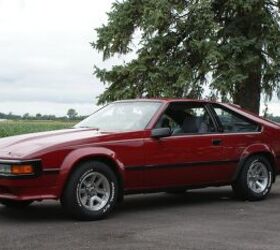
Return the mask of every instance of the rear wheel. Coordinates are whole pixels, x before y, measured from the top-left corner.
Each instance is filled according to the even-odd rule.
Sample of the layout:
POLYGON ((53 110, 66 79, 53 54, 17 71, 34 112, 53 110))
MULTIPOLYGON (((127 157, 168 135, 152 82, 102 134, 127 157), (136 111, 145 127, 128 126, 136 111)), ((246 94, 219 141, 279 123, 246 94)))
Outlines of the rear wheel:
POLYGON ((78 219, 83 220, 97 220, 106 217, 116 205, 118 198, 118 181, 113 171, 104 163, 97 161, 89 161, 91 162, 86 162, 77 167, 70 177, 63 194, 61 198, 61 203, 68 213, 78 219))
POLYGON ((254 201, 265 199, 271 190, 273 173, 272 167, 269 161, 264 156, 260 155, 256 155, 251 157, 246 161, 236 182, 232 184, 233 190, 238 197, 249 200, 254 201))
POLYGON ((3 205, 9 208, 13 208, 20 209, 24 208, 30 205, 33 201, 22 201, 10 200, 6 199, 2 199, 1 198, 0 203, 3 205))

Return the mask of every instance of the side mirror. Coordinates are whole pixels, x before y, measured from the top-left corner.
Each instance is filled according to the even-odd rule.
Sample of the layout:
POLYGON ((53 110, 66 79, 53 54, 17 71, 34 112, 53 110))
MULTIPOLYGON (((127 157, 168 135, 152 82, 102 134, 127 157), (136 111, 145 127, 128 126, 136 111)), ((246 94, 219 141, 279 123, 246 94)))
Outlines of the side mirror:
POLYGON ((154 138, 158 138, 167 137, 171 135, 171 129, 166 127, 167 128, 161 128, 153 129, 151 132, 151 137, 154 138))

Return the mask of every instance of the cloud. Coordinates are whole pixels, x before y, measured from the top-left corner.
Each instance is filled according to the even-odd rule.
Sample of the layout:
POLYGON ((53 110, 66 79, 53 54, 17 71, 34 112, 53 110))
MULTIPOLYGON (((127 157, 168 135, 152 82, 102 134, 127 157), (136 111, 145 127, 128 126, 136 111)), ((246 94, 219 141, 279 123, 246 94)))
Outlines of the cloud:
POLYGON ((94 111, 99 108, 93 104, 83 103, 58 103, 41 101, 39 102, 34 101, 26 102, 18 102, 12 101, 14 102, 0 102, 0 110, 5 110, 6 113, 13 112, 11 113, 17 114, 24 115, 22 114, 28 113, 34 115, 38 113, 51 115, 64 116, 67 114, 68 109, 73 108, 78 111, 79 116, 80 115, 88 115, 94 112, 94 111))
MULTIPOLYGON (((116 57, 105 62, 102 61, 102 55, 93 50, 89 43, 96 39, 94 28, 99 27, 108 20, 106 13, 110 10, 113 0, 85 0, 81 1, 75 0, 0 0, 0 112, 11 112, 22 114, 27 112, 32 113, 65 114, 67 108, 76 108, 78 112, 83 114, 90 113, 95 109, 96 97, 104 91, 105 87, 92 74, 94 65, 108 68, 113 65, 123 63, 124 60, 128 61, 135 57, 135 54, 127 57, 116 57)), ((275 98, 269 104, 270 112, 280 115, 280 108, 279 101, 275 98)))
POLYGON ((101 1, 83 0, 84 1, 54 0, 17 0, 13 1, 7 0, 0 0, 0 91, 1 95, 0 102, 0 112, 16 111, 20 113, 28 112, 33 113, 38 111, 40 107, 45 110, 44 105, 52 103, 52 107, 59 103, 52 113, 62 113, 62 105, 73 104, 85 112, 85 105, 94 107, 98 95, 102 93, 104 86, 92 74, 94 64, 103 64, 101 55, 92 49, 89 43, 96 38, 94 28, 99 26, 107 20, 106 12, 110 10, 112 0, 101 1), (36 107, 29 104, 36 102, 36 107))

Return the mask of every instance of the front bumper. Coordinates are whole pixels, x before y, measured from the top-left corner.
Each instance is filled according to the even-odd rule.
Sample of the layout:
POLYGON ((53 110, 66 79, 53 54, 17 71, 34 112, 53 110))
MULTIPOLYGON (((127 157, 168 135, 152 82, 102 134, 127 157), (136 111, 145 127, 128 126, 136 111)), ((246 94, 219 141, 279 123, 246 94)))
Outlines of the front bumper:
POLYGON ((42 164, 40 160, 4 160, 0 159, 0 164, 14 164, 18 165, 23 164, 32 164, 34 167, 34 173, 27 175, 20 175, 16 176, 14 175, 10 175, 0 174, 0 199, 25 200, 34 200, 53 199, 57 199, 57 190, 56 186, 57 178, 59 173, 59 169, 53 168, 47 169, 43 168, 42 164))

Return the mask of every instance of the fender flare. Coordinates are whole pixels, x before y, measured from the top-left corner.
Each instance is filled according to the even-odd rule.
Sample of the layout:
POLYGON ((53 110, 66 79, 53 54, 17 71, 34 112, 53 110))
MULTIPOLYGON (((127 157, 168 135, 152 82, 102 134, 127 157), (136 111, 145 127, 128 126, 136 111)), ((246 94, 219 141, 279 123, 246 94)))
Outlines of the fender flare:
POLYGON ((274 179, 275 181, 276 165, 277 161, 276 160, 276 156, 272 148, 271 148, 266 144, 253 144, 255 145, 250 145, 250 146, 244 149, 241 155, 240 160, 236 169, 234 173, 232 181, 235 182, 238 177, 241 171, 244 164, 248 158, 254 155, 261 154, 269 155, 270 157, 270 159, 268 160, 272 161, 272 166, 274 173, 274 179))
POLYGON ((124 164, 122 163, 118 160, 115 152, 107 148, 101 147, 85 147, 87 148, 82 148, 71 151, 65 158, 60 167, 60 173, 57 180, 57 191, 58 195, 56 196, 60 197, 63 191, 65 185, 68 179, 71 172, 80 161, 96 157, 101 157, 106 158, 112 162, 113 162, 116 167, 116 171, 120 174, 122 181, 124 180, 124 164))

